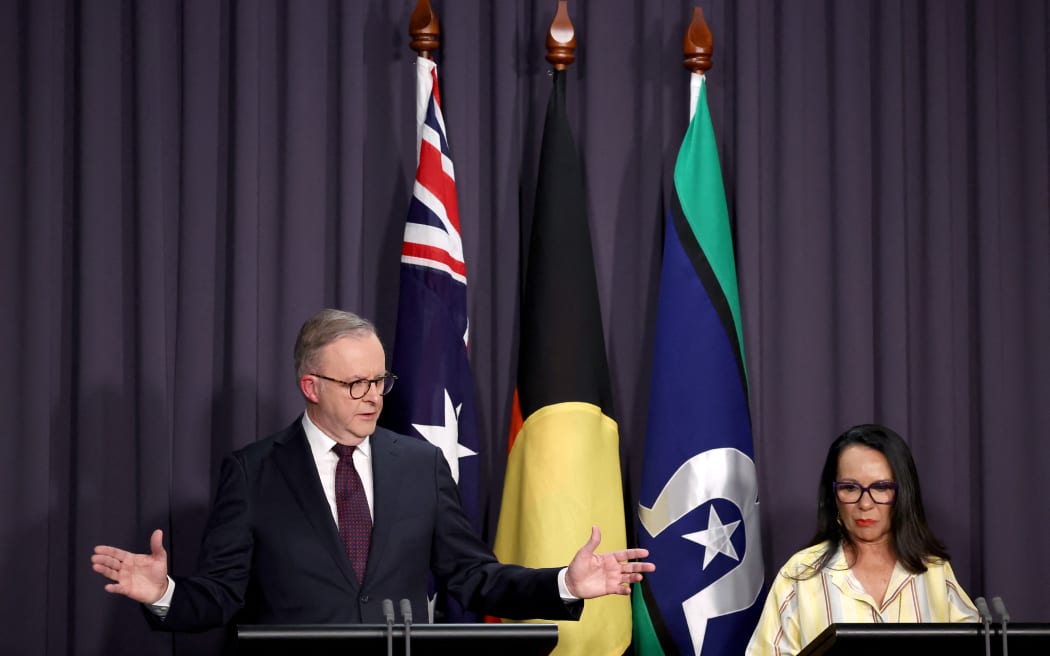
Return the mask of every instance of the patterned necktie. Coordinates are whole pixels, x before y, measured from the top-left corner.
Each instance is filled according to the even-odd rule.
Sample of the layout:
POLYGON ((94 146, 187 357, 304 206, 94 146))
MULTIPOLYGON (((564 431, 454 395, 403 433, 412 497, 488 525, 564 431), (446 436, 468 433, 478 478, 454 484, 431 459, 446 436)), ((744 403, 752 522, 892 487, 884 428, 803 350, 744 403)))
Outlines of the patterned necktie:
POLYGON ((369 551, 372 521, 362 482, 354 466, 352 456, 356 447, 338 444, 331 449, 339 456, 335 481, 339 532, 345 551, 360 584, 362 582, 369 551))

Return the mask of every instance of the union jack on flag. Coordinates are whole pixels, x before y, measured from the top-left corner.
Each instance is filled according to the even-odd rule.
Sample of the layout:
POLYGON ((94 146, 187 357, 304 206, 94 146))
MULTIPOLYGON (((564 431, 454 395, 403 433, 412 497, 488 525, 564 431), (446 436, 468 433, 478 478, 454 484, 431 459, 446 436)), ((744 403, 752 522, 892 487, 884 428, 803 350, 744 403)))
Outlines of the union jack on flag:
MULTIPOLYGON (((455 187, 455 177, 441 109, 436 65, 431 59, 417 58, 417 172, 405 228, 401 259, 399 308, 391 370, 399 376, 398 387, 386 400, 382 423, 393 431, 425 439, 441 449, 458 484, 463 507, 477 531, 479 527, 479 498, 478 439, 474 387, 467 351, 469 333, 467 307, 466 272, 455 187)), ((460 609, 449 607, 446 620, 468 621, 460 609)))
POLYGON ((457 321, 462 321, 464 344, 467 340, 466 325, 466 274, 455 186, 454 168, 450 156, 441 107, 436 65, 432 60, 420 57, 417 60, 417 169, 412 201, 408 215, 401 261, 403 265, 417 265, 434 269, 450 275, 454 281, 462 284, 458 291, 462 296, 462 302, 451 303, 457 321))

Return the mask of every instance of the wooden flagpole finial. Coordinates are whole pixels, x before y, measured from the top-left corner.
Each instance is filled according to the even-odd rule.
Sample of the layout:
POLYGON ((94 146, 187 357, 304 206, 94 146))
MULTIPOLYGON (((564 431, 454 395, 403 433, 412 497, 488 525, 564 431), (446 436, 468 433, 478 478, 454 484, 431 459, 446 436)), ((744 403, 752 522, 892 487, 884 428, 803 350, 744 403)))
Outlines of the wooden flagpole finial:
POLYGON ((558 0, 558 6, 546 39, 547 51, 546 59, 553 65, 555 70, 565 70, 569 64, 573 63, 575 59, 576 38, 573 25, 569 17, 567 7, 567 0, 558 0))
POLYGON ((431 7, 430 0, 419 0, 410 18, 409 34, 412 38, 410 46, 421 57, 433 59, 433 51, 437 50, 440 44, 440 29, 438 20, 431 7))
POLYGON ((697 5, 693 11, 693 16, 684 38, 683 47, 684 67, 694 73, 704 73, 712 67, 713 45, 713 37, 704 18, 702 9, 697 5))

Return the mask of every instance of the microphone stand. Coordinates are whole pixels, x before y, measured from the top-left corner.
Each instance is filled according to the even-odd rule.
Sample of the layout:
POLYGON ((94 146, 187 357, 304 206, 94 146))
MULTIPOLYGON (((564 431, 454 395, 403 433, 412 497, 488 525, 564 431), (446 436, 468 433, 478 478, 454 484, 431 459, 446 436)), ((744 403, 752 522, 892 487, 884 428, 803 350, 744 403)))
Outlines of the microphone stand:
POLYGON ((387 628, 386 634, 387 644, 387 656, 393 656, 393 626, 395 619, 393 603, 391 599, 382 599, 382 609, 387 628))
POLYGON ((411 637, 412 613, 411 602, 407 599, 404 598, 400 600, 400 607, 404 623, 405 645, 405 656, 411 656, 411 637))
POLYGON ((982 620, 984 629, 985 651, 985 656, 991 656, 990 637, 991 613, 984 597, 977 597, 974 601, 982 620))
POLYGON ((1008 656, 1007 633, 1007 625, 1010 619, 1009 614, 1001 597, 997 596, 992 598, 991 603, 994 610, 1000 615, 1002 631, 1002 656, 1008 656))

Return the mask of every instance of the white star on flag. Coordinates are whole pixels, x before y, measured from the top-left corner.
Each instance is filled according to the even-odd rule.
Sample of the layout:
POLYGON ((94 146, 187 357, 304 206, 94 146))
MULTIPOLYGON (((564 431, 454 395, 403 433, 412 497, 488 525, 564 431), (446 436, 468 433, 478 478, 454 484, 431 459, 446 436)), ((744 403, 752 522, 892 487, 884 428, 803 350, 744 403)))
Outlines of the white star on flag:
POLYGON ((683 535, 682 537, 706 547, 702 569, 708 566, 719 552, 735 560, 740 561, 731 540, 732 535, 740 524, 739 520, 727 524, 723 524, 713 505, 710 508, 709 519, 707 529, 700 531, 683 535))
POLYGON ((459 458, 477 455, 476 452, 459 443, 458 418, 462 405, 454 407, 447 389, 444 389, 445 402, 444 417, 444 425, 429 426, 427 425, 413 424, 414 428, 429 442, 440 449, 449 465, 454 480, 459 483, 459 458))

